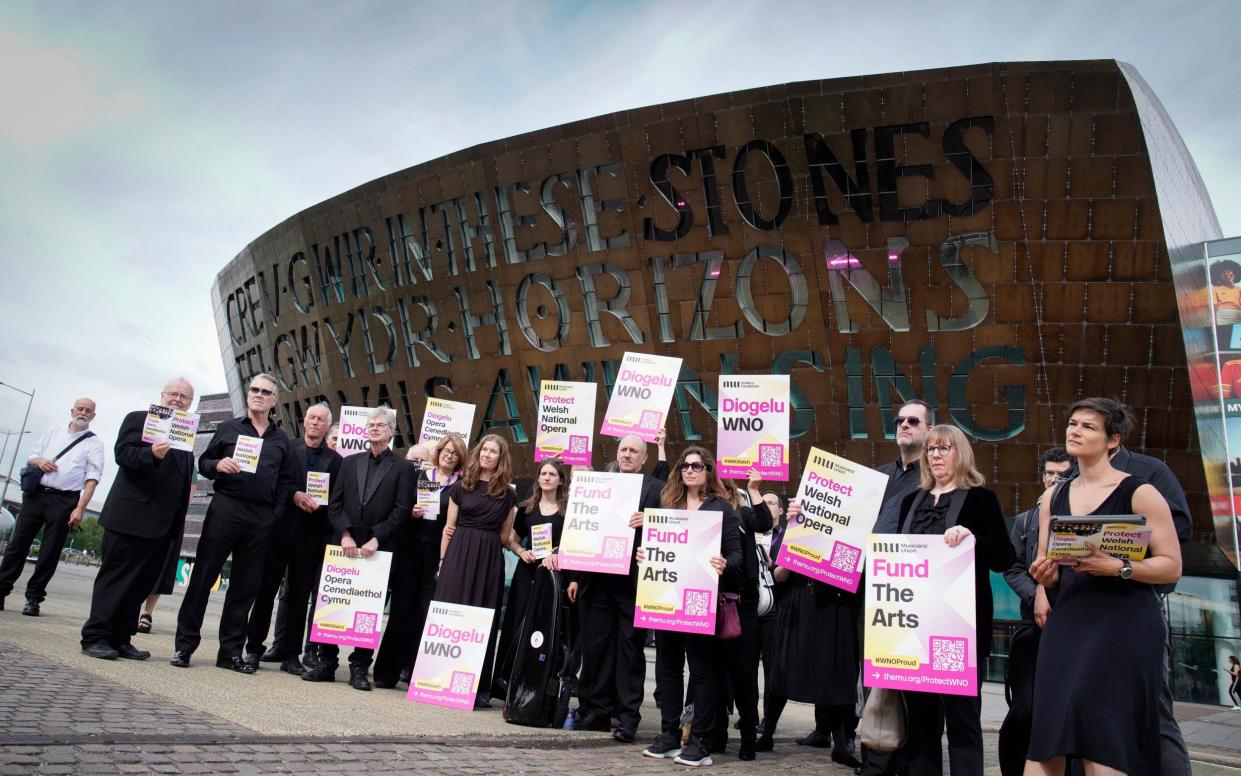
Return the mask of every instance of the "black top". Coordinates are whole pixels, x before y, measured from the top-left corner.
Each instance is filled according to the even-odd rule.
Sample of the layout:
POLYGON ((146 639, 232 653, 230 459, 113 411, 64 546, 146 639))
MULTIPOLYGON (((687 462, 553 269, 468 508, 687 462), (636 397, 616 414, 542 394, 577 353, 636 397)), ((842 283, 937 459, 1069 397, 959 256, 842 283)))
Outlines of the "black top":
POLYGON ((946 519, 951 499, 949 494, 942 494, 937 501, 932 494, 928 494, 922 501, 911 516, 909 523, 903 532, 910 534, 944 534, 947 529, 946 519))
POLYGON ((282 517, 294 492, 303 485, 295 482, 297 468, 290 454, 290 441, 286 433, 272 422, 260 436, 248 416, 225 420, 217 428, 210 443, 199 459, 199 471, 204 477, 214 480, 214 490, 239 500, 273 508, 276 518, 282 517), (219 461, 233 455, 238 437, 244 435, 263 439, 256 473, 240 472, 236 474, 220 474, 216 468, 219 461))
POLYGON ((337 541, 346 529, 359 546, 374 538, 378 539, 380 550, 393 551, 409 518, 414 496, 415 473, 412 465, 396 456, 390 449, 384 449, 379 456, 373 455, 369 450, 349 457, 341 466, 339 483, 330 492, 329 514, 337 541))
POLYGON ((902 515, 900 505, 905 497, 921 486, 920 462, 916 460, 908 466, 903 466, 902 460, 899 456, 896 460, 880 466, 877 470, 889 477, 880 512, 873 529, 872 533, 895 533, 899 531, 898 525, 902 515))
POLYGON ((486 495, 489 483, 478 481, 472 490, 466 491, 463 486, 463 481, 459 480, 447 489, 447 498, 458 505, 457 528, 478 528, 486 530, 498 530, 507 518, 508 514, 516 506, 516 497, 512 489, 507 487, 499 498, 491 498, 486 495))
POLYGON ((740 535, 740 517, 736 509, 729 503, 718 497, 713 496, 699 507, 699 511, 719 511, 723 513, 720 555, 726 560, 727 565, 721 580, 721 590, 738 592, 744 571, 742 547, 740 535))
POLYGON ((141 438, 147 414, 146 409, 128 413, 120 426, 113 454, 118 465, 118 474, 109 492, 99 519, 102 526, 109 531, 150 539, 181 535, 188 504, 193 463, 193 453, 170 449, 161 460, 151 453, 151 444, 142 442, 141 438))
POLYGON ((518 507, 513 528, 525 547, 530 548, 531 527, 548 523, 552 524, 552 544, 554 548, 560 546, 565 516, 560 510, 548 516, 543 513, 537 504, 532 511, 524 507, 518 507))
POLYGON ((436 470, 428 470, 419 468, 417 474, 417 487, 421 490, 437 489, 439 494, 439 506, 438 513, 435 519, 421 518, 413 518, 408 527, 407 536, 420 543, 433 544, 438 549, 441 542, 443 530, 446 524, 446 519, 448 508, 448 494, 450 488, 443 485, 442 475, 436 470))
MULTIPOLYGON (((329 500, 334 489, 339 486, 339 473, 343 458, 322 441, 318 447, 308 447, 302 438, 296 438, 290 444, 293 485, 293 492, 302 491, 307 487, 307 471, 329 474, 329 500)), ((330 534, 327 504, 309 513, 290 503, 282 519, 273 530, 272 541, 289 541, 302 520, 312 520, 322 534, 330 534)))

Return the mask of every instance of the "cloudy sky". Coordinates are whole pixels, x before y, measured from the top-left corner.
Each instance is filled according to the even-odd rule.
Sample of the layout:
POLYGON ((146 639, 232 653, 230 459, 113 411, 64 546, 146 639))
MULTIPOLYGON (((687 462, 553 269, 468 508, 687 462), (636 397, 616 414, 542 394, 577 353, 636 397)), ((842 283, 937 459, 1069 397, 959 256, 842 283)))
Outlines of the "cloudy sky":
MULTIPOLYGON (((214 274, 256 236, 294 213, 369 180, 476 143, 631 107, 776 83, 994 61, 1114 58, 1134 64, 1163 101, 1202 171, 1226 235, 1241 235, 1240 59, 1234 55, 1241 4, 1230 2, 887 2, 670 3, 666 2, 461 3, 367 2, 9 2, 0 5, 0 283, 5 337, 0 342, 0 381, 37 392, 29 426, 37 433, 63 420, 76 396, 89 395, 100 402, 96 427, 109 442, 124 412, 155 400, 166 375, 183 372, 203 394, 225 387, 208 296, 214 274)), ((20 428, 26 397, 0 386, 0 432, 20 428)))

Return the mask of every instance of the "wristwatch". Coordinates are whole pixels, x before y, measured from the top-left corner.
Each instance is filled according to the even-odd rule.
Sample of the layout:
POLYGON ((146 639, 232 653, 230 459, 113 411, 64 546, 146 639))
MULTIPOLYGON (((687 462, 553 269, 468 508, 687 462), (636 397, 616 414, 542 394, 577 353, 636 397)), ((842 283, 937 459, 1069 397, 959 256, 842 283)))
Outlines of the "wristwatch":
POLYGON ((1127 580, 1131 579, 1133 572, 1133 568, 1130 561, 1127 559, 1122 559, 1122 567, 1119 572, 1118 577, 1123 580, 1127 580))

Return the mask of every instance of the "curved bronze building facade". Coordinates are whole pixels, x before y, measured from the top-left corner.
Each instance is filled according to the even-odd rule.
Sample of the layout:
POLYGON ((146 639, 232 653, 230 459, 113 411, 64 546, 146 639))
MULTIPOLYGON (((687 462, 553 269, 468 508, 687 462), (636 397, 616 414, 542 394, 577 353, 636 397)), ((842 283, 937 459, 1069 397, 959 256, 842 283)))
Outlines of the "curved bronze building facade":
MULTIPOLYGON (((1037 457, 1062 439, 1066 404, 1086 394, 1114 395, 1134 405, 1141 425, 1130 446, 1166 460, 1185 485, 1196 520, 1196 542, 1187 551, 1187 573, 1226 573, 1209 508, 1173 278, 1177 258, 1220 231, 1197 171, 1157 100, 1132 68, 1112 61, 996 64, 787 84, 634 109, 479 145, 374 180, 292 216, 245 247, 218 276, 211 292, 230 390, 238 407, 247 377, 268 370, 281 380, 281 421, 295 430, 309 402, 396 407, 403 445, 417 430, 428 394, 477 404, 476 432, 501 432, 514 442, 519 471, 531 472, 538 381, 551 378, 597 381, 600 414, 625 350, 681 356, 685 363, 667 427, 673 449, 690 440, 714 444, 717 376, 730 373, 788 373, 793 378, 793 462, 801 461, 812 443, 867 465, 893 459, 893 407, 919 396, 974 437, 981 468, 1010 514, 1029 507, 1038 496, 1037 457)), ((595 464, 615 449, 604 444, 595 464)))

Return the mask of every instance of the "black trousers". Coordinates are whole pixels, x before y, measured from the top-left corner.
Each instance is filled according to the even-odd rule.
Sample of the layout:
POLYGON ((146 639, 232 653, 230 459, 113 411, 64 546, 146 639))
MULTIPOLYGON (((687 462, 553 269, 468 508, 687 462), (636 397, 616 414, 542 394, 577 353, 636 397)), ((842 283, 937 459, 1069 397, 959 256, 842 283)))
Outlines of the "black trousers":
POLYGON ((137 632, 137 620, 144 600, 157 583, 166 563, 167 555, 174 540, 172 536, 153 539, 133 536, 105 530, 101 548, 102 562, 93 585, 90 613, 81 633, 81 642, 84 646, 99 641, 105 641, 114 647, 129 643, 133 634, 137 632))
POLYGON ((951 776, 978 776, 983 773, 983 743, 981 723, 981 696, 962 696, 914 692, 906 692, 907 716, 907 739, 904 751, 907 758, 909 776, 940 776, 942 772, 942 737, 946 725, 947 731, 951 776))
POLYGON ((760 654, 764 679, 764 688, 770 686, 774 664, 774 650, 776 629, 776 611, 774 607, 768 614, 758 619, 760 654))
POLYGON ((321 574, 325 550, 330 538, 325 518, 303 519, 294 533, 293 543, 283 590, 277 611, 273 648, 289 657, 297 655, 307 638, 313 618, 314 600, 321 574))
MULTIPOLYGON (((739 601, 738 610, 742 633, 738 638, 719 642, 723 652, 724 676, 731 693, 740 723, 740 731, 743 738, 753 737, 758 721, 758 692, 757 677, 760 652, 760 637, 756 592, 755 597, 743 596, 739 601)), ((727 722, 725 715, 721 714, 720 725, 726 728, 727 722)), ((726 692, 721 697, 729 697, 726 692)))
MULTIPOLYGON (((359 668, 364 671, 370 668, 376 650, 368 648, 355 648, 351 651, 348 662, 351 669, 359 668)), ((319 643, 317 653, 321 664, 335 671, 339 664, 338 658, 340 647, 334 644, 325 644, 319 643)))
POLYGON ((34 572, 26 585, 26 600, 40 604, 46 597, 46 589, 57 568, 69 531, 68 520, 79 499, 79 493, 55 493, 40 491, 25 498, 13 532, 0 562, 0 598, 7 597, 11 592, 25 565, 25 560, 35 538, 42 528, 43 534, 40 551, 34 572))
POLYGON ((208 508, 204 523, 190 580, 178 614, 175 650, 193 653, 201 642, 201 628, 212 586, 219 575, 227 558, 232 555, 232 566, 220 624, 218 655, 224 657, 240 657, 245 643, 247 620, 261 581, 267 538, 272 523, 271 507, 241 501, 217 492, 208 508))
POLYGON ((662 733, 678 734, 683 697, 694 704, 694 713, 691 728, 691 738, 698 739, 708 751, 715 742, 716 732, 723 714, 720 684, 724 670, 723 643, 713 636, 695 635, 669 631, 658 631, 656 635, 656 668, 662 733), (689 668, 688 696, 685 691, 684 665, 687 661, 689 668))
POLYGON ((412 668, 430 604, 435 591, 439 552, 439 545, 405 538, 394 556, 389 583, 391 591, 388 620, 374 666, 374 677, 377 682, 396 684, 403 670, 412 668))
POLYGON ((259 585, 247 620, 245 649, 247 653, 262 655, 265 651, 265 642, 270 629, 276 594, 285 578, 292 552, 292 542, 288 537, 272 538, 268 542, 265 551, 259 585))
POLYGON ((641 716, 640 710, 645 690, 646 662, 644 651, 647 631, 633 626, 635 604, 630 579, 625 578, 618 580, 626 589, 621 591, 606 583, 611 580, 592 580, 577 603, 580 616, 581 672, 578 685, 579 717, 607 720, 614 716, 624 728, 636 732, 641 716))

